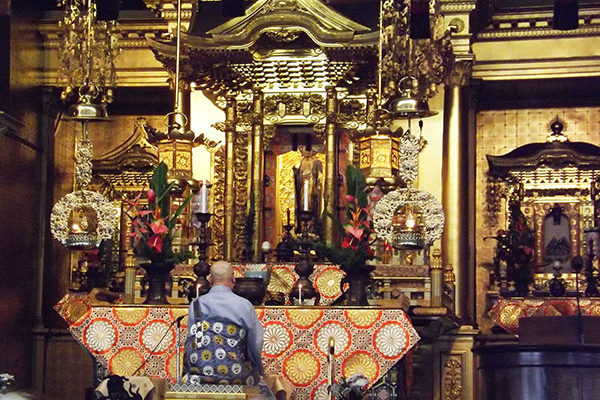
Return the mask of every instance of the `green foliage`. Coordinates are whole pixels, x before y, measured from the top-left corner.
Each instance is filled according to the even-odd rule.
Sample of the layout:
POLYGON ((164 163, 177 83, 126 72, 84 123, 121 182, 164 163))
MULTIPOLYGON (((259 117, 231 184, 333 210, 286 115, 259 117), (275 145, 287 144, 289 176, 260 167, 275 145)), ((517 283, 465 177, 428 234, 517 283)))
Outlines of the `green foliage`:
POLYGON ((149 198, 147 210, 143 210, 139 203, 139 197, 133 202, 128 202, 136 211, 136 215, 131 218, 134 231, 134 252, 137 256, 148 259, 154 263, 160 263, 175 264, 180 263, 195 256, 190 250, 174 251, 172 246, 174 229, 178 218, 191 200, 191 195, 186 198, 170 216, 170 201, 169 194, 175 183, 167 183, 168 168, 163 161, 155 168, 150 184, 150 188, 153 192, 154 200, 149 198), (158 224, 167 227, 159 233, 153 231, 152 227, 158 224), (160 246, 151 246, 153 237, 160 241, 160 246))

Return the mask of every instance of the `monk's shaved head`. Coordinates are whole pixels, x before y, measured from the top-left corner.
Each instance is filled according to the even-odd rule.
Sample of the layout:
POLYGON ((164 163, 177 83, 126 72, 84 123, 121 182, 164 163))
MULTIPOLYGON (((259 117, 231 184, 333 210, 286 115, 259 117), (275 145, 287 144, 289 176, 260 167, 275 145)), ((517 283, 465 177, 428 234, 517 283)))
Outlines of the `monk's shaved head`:
POLYGON ((218 261, 211 265, 210 272, 210 280, 212 285, 227 284, 231 283, 233 279, 233 269, 230 263, 226 261, 218 261))

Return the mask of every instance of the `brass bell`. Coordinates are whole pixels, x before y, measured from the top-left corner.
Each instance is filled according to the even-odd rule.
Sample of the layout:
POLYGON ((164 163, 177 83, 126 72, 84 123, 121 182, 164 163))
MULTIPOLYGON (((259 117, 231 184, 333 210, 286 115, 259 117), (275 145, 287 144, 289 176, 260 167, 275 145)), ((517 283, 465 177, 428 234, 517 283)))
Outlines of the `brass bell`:
POLYGON ((108 116, 105 103, 96 104, 92 101, 99 97, 99 92, 97 87, 92 83, 88 83, 87 85, 83 86, 79 89, 79 95, 77 103, 76 103, 69 107, 66 113, 66 118, 79 121, 102 120, 107 120, 108 116))
POLYGON ((408 119, 429 117, 437 114, 437 112, 431 111, 426 100, 413 97, 412 92, 418 90, 419 84, 418 80, 414 77, 410 76, 404 76, 398 83, 398 89, 400 93, 400 97, 392 98, 388 103, 388 108, 390 115, 394 118, 404 118, 408 119))
POLYGON ((66 113, 66 118, 79 121, 102 120, 109 120, 105 104, 97 104, 90 102, 84 100, 73 105, 69 107, 66 113))
POLYGON ((429 109, 428 101, 424 100, 418 100, 412 96, 410 90, 406 90, 402 92, 401 97, 397 97, 390 100, 388 108, 392 117, 397 118, 405 118, 409 119, 418 118, 426 118, 438 114, 438 113, 429 109))

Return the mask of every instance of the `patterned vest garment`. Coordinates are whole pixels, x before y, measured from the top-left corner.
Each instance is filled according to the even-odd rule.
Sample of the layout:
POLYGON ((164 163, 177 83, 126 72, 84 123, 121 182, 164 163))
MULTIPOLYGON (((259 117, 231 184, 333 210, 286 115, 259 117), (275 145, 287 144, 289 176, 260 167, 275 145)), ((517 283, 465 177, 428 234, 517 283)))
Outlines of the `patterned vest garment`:
POLYGON ((196 323, 188 328, 189 332, 185 345, 184 368, 184 373, 187 377, 187 381, 192 384, 207 383, 239 384, 254 385, 259 381, 258 371, 254 371, 246 356, 246 330, 238 325, 223 317, 203 318, 198 301, 194 301, 193 308, 196 323))

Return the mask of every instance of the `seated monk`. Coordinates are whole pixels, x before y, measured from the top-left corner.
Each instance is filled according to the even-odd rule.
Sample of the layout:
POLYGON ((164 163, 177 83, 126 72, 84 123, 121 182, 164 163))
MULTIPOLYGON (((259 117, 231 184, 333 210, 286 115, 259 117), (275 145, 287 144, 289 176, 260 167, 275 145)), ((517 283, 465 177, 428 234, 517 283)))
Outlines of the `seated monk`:
POLYGON ((264 373, 261 356, 263 341, 263 329, 250 302, 232 292, 235 283, 232 266, 228 262, 218 261, 212 265, 208 279, 212 286, 208 293, 195 299, 189 306, 188 329, 185 346, 184 365, 184 373, 188 383, 213 383, 251 385, 260 385, 264 398, 274 398, 270 390, 259 379, 264 373))

